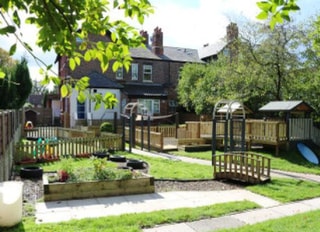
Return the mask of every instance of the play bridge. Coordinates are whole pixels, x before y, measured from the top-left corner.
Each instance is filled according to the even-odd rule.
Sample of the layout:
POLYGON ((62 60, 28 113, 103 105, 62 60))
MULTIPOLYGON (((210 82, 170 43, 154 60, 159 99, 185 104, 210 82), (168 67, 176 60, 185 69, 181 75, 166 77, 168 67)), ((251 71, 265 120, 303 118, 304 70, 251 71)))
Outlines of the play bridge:
POLYGON ((230 152, 232 153, 217 154, 213 155, 212 159, 212 163, 214 171, 214 179, 228 179, 240 181, 254 184, 261 183, 265 182, 270 180, 270 170, 271 162, 270 158, 266 157, 262 155, 251 152, 230 152))

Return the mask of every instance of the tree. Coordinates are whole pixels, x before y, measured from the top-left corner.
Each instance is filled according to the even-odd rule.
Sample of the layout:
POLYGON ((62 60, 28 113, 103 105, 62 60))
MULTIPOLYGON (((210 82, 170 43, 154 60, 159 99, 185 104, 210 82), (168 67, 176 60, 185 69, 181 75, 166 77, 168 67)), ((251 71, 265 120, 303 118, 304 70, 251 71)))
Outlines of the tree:
POLYGON ((22 107, 26 101, 31 91, 32 87, 32 82, 30 78, 29 72, 26 59, 23 58, 16 66, 6 70, 6 77, 0 80, 0 109, 18 109, 22 107))
MULTIPOLYGON (((186 101, 198 114, 211 112, 212 108, 217 101, 223 99, 238 99, 244 102, 250 108, 255 111, 263 104, 273 100, 304 99, 312 97, 301 89, 311 89, 318 85, 317 76, 314 75, 314 69, 315 63, 307 65, 306 59, 311 59, 306 56, 307 51, 310 55, 312 47, 306 43, 303 49, 299 46, 307 40, 305 31, 290 24, 277 25, 273 30, 261 24, 249 24, 246 29, 242 28, 240 37, 238 41, 234 41, 229 49, 237 49, 237 53, 233 53, 232 59, 223 53, 218 56, 218 60, 204 66, 199 77, 192 72, 197 69, 197 65, 190 65, 183 67, 181 78, 178 85, 180 103, 186 106, 186 101), (185 90, 187 92, 186 96, 181 95, 186 88, 188 80, 193 80, 188 83, 194 87, 185 90), (182 99, 187 99, 184 103, 182 99)), ((313 100, 317 100, 314 95, 313 100)))
MULTIPOLYGON (((94 0, 85 0, 81 1, 71 0, 63 0, 59 1, 51 0, 46 1, 20 0, 9 0, 0 2, 0 25, 6 25, 0 29, 0 35, 5 35, 14 34, 16 38, 32 56, 44 65, 43 72, 45 77, 42 84, 47 84, 52 81, 57 85, 61 84, 58 77, 49 75, 49 71, 52 66, 46 64, 33 55, 31 47, 19 36, 18 30, 22 25, 20 15, 23 13, 27 15, 26 22, 36 26, 39 30, 36 40, 39 47, 44 51, 54 50, 58 55, 65 55, 69 57, 69 65, 72 70, 83 62, 87 62, 93 60, 98 60, 102 70, 107 70, 110 60, 115 60, 112 67, 114 71, 123 66, 128 70, 131 60, 129 50, 130 47, 137 47, 143 45, 143 37, 139 34, 137 30, 122 20, 112 20, 109 14, 112 9, 128 18, 135 19, 142 24, 146 16, 154 11, 148 0, 126 0, 122 1, 94 0), (107 44, 90 41, 88 37, 91 34, 104 35, 109 32, 112 41, 107 44)), ((88 85, 88 78, 85 77, 76 83, 75 89, 79 92, 78 99, 84 102, 85 89, 88 85)), ((61 89, 61 93, 63 97, 71 94, 71 84, 62 83, 61 89)), ((17 46, 15 42, 10 49, 10 55, 14 54, 17 46)), ((0 70, 0 78, 4 78, 4 72, 0 70)))

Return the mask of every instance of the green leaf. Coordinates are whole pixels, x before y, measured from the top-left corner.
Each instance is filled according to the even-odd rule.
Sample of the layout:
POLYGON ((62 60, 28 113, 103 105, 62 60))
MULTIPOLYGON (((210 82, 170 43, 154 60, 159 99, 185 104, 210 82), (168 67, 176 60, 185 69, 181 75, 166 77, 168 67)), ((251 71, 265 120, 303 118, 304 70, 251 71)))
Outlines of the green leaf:
POLYGON ((4 72, 0 71, 0 79, 4 79, 5 77, 6 76, 4 72))
POLYGON ((77 99, 80 103, 84 103, 86 99, 86 96, 84 92, 82 91, 81 90, 78 94, 77 99))
POLYGON ((12 34, 16 32, 16 28, 13 26, 7 26, 3 28, 0 28, 0 34, 5 34, 12 33, 12 34))
POLYGON ((100 109, 101 105, 101 103, 100 102, 96 102, 94 108, 95 111, 99 109, 100 109))
POLYGON ((88 50, 85 52, 84 59, 86 62, 87 62, 91 60, 91 54, 90 50, 88 50))
POLYGON ((69 61, 69 66, 72 71, 75 69, 76 65, 76 63, 74 59, 72 58, 70 58, 69 61))
POLYGON ((17 11, 15 10, 13 14, 13 20, 15 24, 19 27, 20 27, 21 23, 20 18, 17 11))
POLYGON ((260 1, 262 2, 258 2, 256 3, 259 8, 263 11, 268 12, 271 8, 271 4, 269 2, 265 1, 260 1))
POLYGON ((62 85, 60 89, 61 93, 61 95, 63 98, 67 96, 68 96, 69 93, 68 88, 65 84, 63 85, 62 85))
POLYGON ((9 54, 10 56, 14 55, 16 51, 17 46, 18 45, 14 44, 10 47, 9 54))
POLYGON ((60 85, 61 81, 60 78, 56 77, 51 77, 51 81, 56 85, 60 85))
POLYGON ((268 13, 264 11, 260 12, 256 17, 257 19, 264 20, 268 18, 268 13))

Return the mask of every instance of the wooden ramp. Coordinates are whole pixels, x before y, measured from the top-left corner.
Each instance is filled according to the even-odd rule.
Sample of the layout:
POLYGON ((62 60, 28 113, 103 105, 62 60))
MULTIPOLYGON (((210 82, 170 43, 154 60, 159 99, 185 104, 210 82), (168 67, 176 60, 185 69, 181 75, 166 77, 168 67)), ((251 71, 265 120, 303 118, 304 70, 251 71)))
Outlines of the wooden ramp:
POLYGON ((233 153, 228 153, 216 155, 213 155, 212 159, 212 163, 214 168, 214 179, 227 179, 240 181, 255 184, 265 182, 270 180, 270 173, 271 159, 262 155, 251 152, 231 152, 233 153))

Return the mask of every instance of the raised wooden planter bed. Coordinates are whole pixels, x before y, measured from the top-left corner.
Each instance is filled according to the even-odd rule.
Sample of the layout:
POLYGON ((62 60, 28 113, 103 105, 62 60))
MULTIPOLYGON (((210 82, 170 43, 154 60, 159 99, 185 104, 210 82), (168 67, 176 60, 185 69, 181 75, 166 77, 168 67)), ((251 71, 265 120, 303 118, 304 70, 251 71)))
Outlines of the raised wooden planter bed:
POLYGON ((151 193, 155 192, 154 179, 153 177, 146 175, 137 179, 122 180, 108 181, 95 181, 91 182, 71 183, 58 182, 50 183, 48 181, 47 174, 43 174, 44 196, 44 201, 53 201, 64 200, 77 199, 88 198, 103 197, 112 196, 127 195, 138 194, 151 193))

